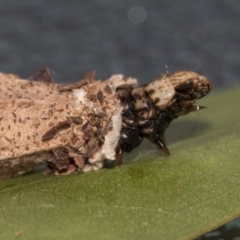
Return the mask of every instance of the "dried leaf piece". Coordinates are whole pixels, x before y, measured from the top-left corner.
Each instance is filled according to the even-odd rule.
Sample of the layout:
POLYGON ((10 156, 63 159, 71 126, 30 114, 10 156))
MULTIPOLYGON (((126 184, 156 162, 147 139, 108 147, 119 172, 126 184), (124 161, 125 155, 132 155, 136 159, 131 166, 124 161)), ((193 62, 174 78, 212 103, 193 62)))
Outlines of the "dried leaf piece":
POLYGON ((30 79, 33 79, 31 80, 38 81, 48 83, 53 83, 54 81, 53 76, 52 78, 51 70, 49 68, 45 67, 41 69, 36 73, 36 75, 30 79))
MULTIPOLYGON (((65 122, 60 122, 55 126, 53 127, 49 130, 42 136, 42 140, 45 141, 49 140, 55 136, 59 131, 69 128, 72 125, 67 121, 63 121, 65 122)), ((51 123, 50 127, 52 125, 51 123)))

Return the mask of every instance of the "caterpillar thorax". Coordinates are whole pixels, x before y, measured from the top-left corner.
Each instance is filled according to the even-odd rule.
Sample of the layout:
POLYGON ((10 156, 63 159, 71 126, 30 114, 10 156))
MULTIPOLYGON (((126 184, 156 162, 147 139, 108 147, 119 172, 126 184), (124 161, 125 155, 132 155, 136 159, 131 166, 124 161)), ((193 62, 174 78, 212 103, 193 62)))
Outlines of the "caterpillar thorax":
POLYGON ((165 74, 158 77, 148 84, 126 90, 128 98, 125 94, 123 99, 120 98, 125 106, 122 112, 122 121, 123 121, 120 139, 117 148, 117 159, 120 165, 122 158, 123 151, 130 152, 142 142, 143 138, 147 138, 158 146, 161 150, 169 155, 169 151, 164 140, 164 135, 165 129, 170 125, 171 121, 179 116, 187 114, 193 111, 197 111, 204 108, 195 104, 195 99, 198 99, 208 94, 212 87, 208 79, 194 72, 188 71, 182 71, 171 74, 165 74))

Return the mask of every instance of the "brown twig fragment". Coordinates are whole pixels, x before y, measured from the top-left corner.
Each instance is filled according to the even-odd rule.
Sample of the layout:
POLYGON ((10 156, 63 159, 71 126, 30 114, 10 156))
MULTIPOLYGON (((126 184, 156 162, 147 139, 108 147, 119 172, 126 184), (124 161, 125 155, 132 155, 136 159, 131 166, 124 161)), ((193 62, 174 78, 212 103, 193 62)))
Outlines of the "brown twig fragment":
POLYGON ((58 131, 69 128, 72 125, 67 121, 63 121, 65 122, 60 122, 55 126, 48 131, 42 136, 42 140, 45 141, 52 139, 58 132, 58 131))

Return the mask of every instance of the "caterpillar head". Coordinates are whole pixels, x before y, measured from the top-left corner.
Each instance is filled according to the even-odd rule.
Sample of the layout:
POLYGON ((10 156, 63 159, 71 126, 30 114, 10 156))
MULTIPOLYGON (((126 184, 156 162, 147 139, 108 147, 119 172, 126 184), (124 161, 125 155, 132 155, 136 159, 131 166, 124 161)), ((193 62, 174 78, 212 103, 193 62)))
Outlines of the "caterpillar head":
POLYGON ((127 93, 124 102, 125 106, 122 114, 123 126, 121 131, 121 135, 116 152, 116 157, 119 164, 122 160, 122 155, 124 151, 129 152, 140 144, 143 138, 147 138, 158 146, 164 153, 169 154, 169 151, 164 140, 164 132, 173 120, 179 116, 184 115, 192 111, 197 111, 205 107, 195 105, 195 100, 200 98, 208 94, 212 88, 210 81, 206 78, 194 72, 188 71, 183 71, 174 73, 161 75, 148 84, 130 88, 127 93))
POLYGON ((165 110, 166 108, 171 107, 173 111, 177 116, 184 115, 192 111, 200 110, 205 107, 195 105, 195 100, 203 97, 209 93, 212 88, 210 81, 205 77, 191 71, 182 71, 171 74, 165 74, 158 77, 145 87, 145 91, 156 107, 161 110, 165 110))
POLYGON ((198 74, 194 72, 188 71, 180 71, 182 72, 177 72, 170 75, 169 77, 172 85, 177 93, 184 95, 185 98, 188 99, 192 100, 201 98, 208 94, 212 88, 212 86, 209 80, 205 77, 198 74))

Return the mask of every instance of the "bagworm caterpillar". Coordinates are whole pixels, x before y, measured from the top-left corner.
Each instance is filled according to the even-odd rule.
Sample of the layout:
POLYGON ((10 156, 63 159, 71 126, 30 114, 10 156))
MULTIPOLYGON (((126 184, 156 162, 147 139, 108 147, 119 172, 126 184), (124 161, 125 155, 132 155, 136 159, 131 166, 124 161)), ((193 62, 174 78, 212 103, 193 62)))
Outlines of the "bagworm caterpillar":
POLYGON ((137 80, 133 78, 125 78, 121 75, 115 75, 104 81, 98 81, 94 79, 94 72, 90 72, 81 80, 73 84, 57 84, 53 82, 49 69, 43 68, 30 80, 23 80, 14 75, 0 73, 0 178, 7 178, 20 175, 31 170, 41 163, 45 162, 50 170, 54 170, 56 174, 67 174, 77 171, 87 171, 100 169, 105 159, 115 161, 120 165, 122 161, 123 153, 128 152, 140 145, 144 137, 154 143, 165 153, 169 155, 169 151, 164 141, 164 132, 173 119, 193 111, 197 111, 205 107, 195 105, 195 100, 207 95, 212 88, 209 79, 191 71, 183 71, 159 76, 147 85, 137 86, 137 80))

